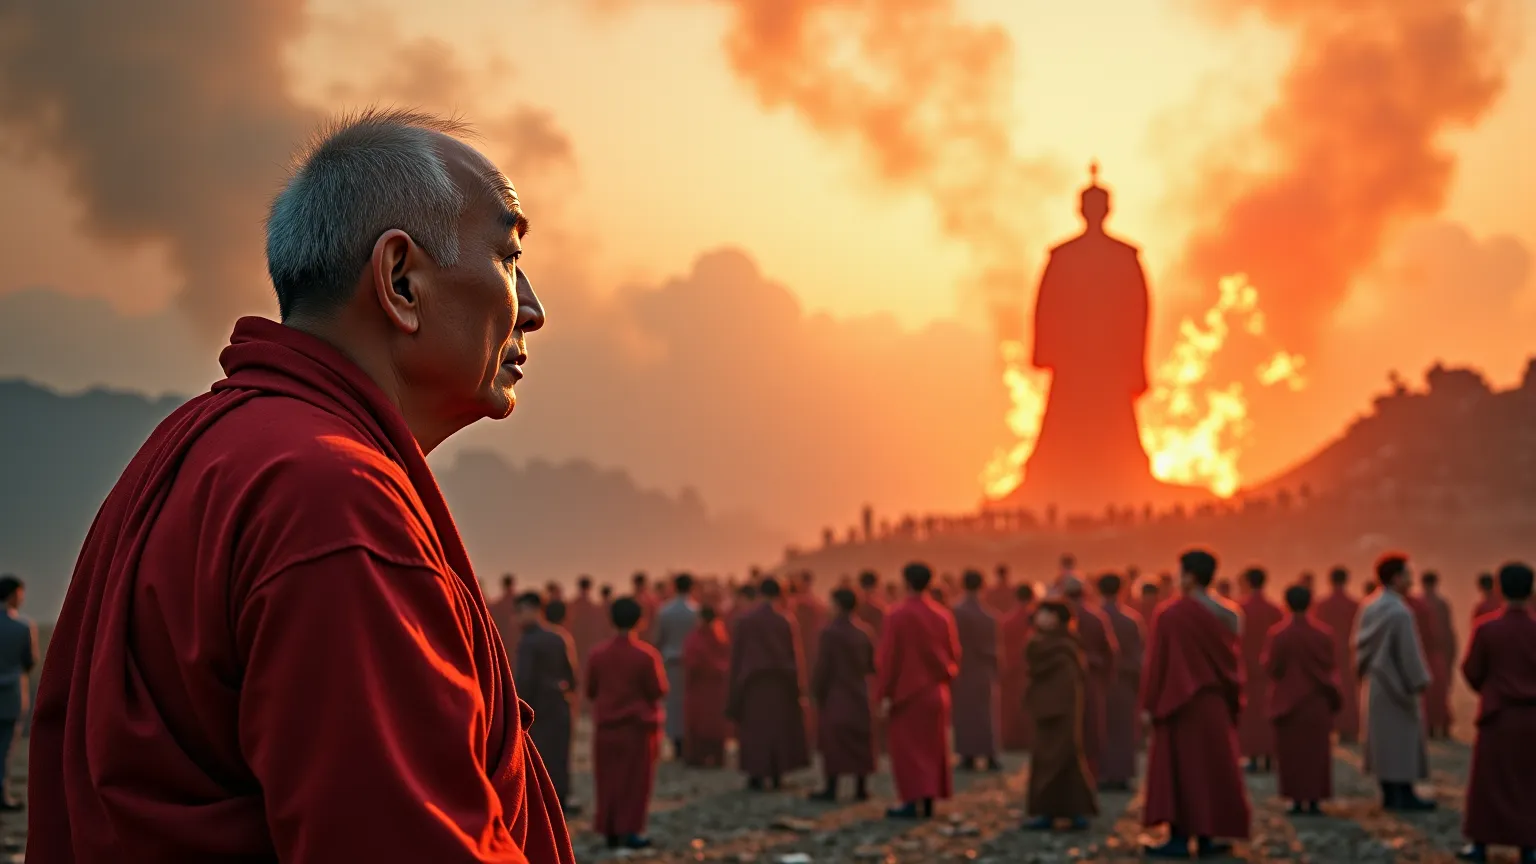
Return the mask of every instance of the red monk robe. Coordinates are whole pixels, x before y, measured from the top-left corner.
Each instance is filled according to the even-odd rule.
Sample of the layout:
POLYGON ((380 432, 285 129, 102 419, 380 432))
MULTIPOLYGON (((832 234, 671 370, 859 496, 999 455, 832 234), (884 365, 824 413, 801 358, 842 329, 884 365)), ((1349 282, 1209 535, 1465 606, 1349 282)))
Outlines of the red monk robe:
POLYGON ((1007 751, 1024 751, 1030 749, 1032 725, 1025 706, 1029 680, 1027 648, 1034 629, 1034 604, 1021 602, 1003 621, 1000 630, 1001 644, 1000 697, 1001 747, 1007 751))
MULTIPOLYGON (((607 609, 590 595, 590 583, 586 583, 568 605, 567 617, 568 629, 576 648, 578 669, 585 669, 593 649, 611 635, 611 622, 607 609)), ((584 689, 578 705, 585 707, 584 689)))
MULTIPOLYGON (((854 612, 855 617, 864 624, 877 645, 882 632, 885 614, 885 604, 879 595, 876 582, 861 575, 861 587, 864 588, 854 612)), ((885 750, 884 717, 875 716, 875 744, 877 753, 885 750)), ((875 691, 876 679, 870 677, 870 698, 873 703, 877 703, 880 695, 875 691)))
POLYGON ((1536 800, 1536 697, 1536 619, 1523 603, 1509 606, 1479 620, 1473 632, 1461 670, 1470 688, 1479 694, 1476 737, 1469 780, 1463 829, 1466 837, 1476 843, 1536 848, 1536 819, 1532 815, 1532 802, 1536 800))
POLYGON ((795 623, 775 607, 774 602, 781 595, 764 591, 769 598, 739 619, 732 641, 728 714, 736 723, 739 740, 738 767, 754 781, 777 781, 785 774, 807 766, 810 760, 806 733, 803 688, 806 678, 795 623))
POLYGON ((948 610, 923 591, 914 593, 888 611, 878 653, 877 668, 877 690, 881 699, 889 701, 887 729, 892 772, 900 801, 908 803, 947 798, 953 793, 949 739, 951 705, 949 685, 959 672, 960 647, 955 623, 948 610))
POLYGON ((1504 604, 1500 598, 1494 595, 1484 595, 1472 609, 1471 618, 1474 627, 1479 620, 1502 609, 1504 604))
POLYGON ((1268 687, 1268 720, 1273 724, 1280 796, 1298 803, 1318 802, 1332 797, 1332 718, 1342 703, 1332 633, 1305 614, 1294 614, 1270 630, 1264 652, 1263 669, 1268 687))
POLYGON ((174 412, 151 435, 104 503, 85 542, 44 665, 30 743, 29 861, 47 863, 274 861, 574 862, 557 795, 526 731, 532 719, 519 707, 508 659, 451 516, 411 431, 388 397, 338 349, 271 320, 244 318, 220 358, 228 377, 174 412))
POLYGON ((1108 691, 1118 668, 1118 646, 1114 633, 1102 612, 1085 602, 1077 602, 1075 610, 1079 634, 1088 667, 1088 673, 1084 696, 1084 752, 1093 781, 1097 783, 1101 768, 1100 764, 1107 734, 1106 718, 1108 691))
POLYGON ((820 634, 817 661, 812 673, 811 690, 818 708, 818 749, 822 756, 823 772, 830 778, 846 775, 862 778, 874 772, 875 762, 873 713, 870 700, 871 682, 875 669, 873 634, 861 623, 849 616, 839 615, 820 634))
POLYGON ((691 766, 721 767, 724 763, 725 743, 731 732, 725 716, 729 689, 730 641, 723 623, 716 619, 695 628, 685 639, 683 661, 686 677, 684 708, 684 761, 691 766))
POLYGON ((1340 708, 1334 719, 1334 728, 1342 742, 1351 743, 1359 741, 1360 723, 1359 686, 1356 674, 1354 639, 1355 624, 1359 611, 1359 602, 1350 596, 1343 587, 1336 585, 1332 593, 1314 607, 1314 617, 1333 634, 1335 665, 1339 675, 1342 700, 1340 708))
MULTIPOLYGON (((828 616, 826 605, 811 593, 809 579, 805 580, 804 589, 792 597, 791 606, 800 643, 800 651, 805 673, 808 677, 815 666, 820 643, 820 637, 828 616)), ((817 727, 816 715, 817 706, 814 700, 807 700, 805 706, 805 718, 807 725, 807 742, 814 747, 817 727)))
POLYGON ((1431 687, 1420 697, 1423 708, 1423 724, 1427 733, 1438 729, 1431 717, 1432 708, 1429 697, 1430 691, 1433 687, 1437 669, 1442 670, 1439 674, 1443 677, 1448 666, 1443 646, 1438 639, 1438 628, 1435 621, 1436 616, 1432 607, 1422 594, 1417 593, 1404 596, 1413 614, 1416 630, 1419 634, 1424 654, 1431 676, 1431 687))
POLYGON ((664 713, 660 703, 669 691, 661 656, 654 647, 643 641, 632 631, 623 631, 594 650, 587 671, 587 695, 592 705, 592 759, 596 801, 592 825, 594 831, 612 839, 644 834, 650 797, 653 789, 664 713))
POLYGON ((1450 698, 1457 641, 1452 611, 1447 601, 1431 585, 1426 584, 1422 600, 1428 610, 1437 652, 1428 656, 1431 673, 1431 683, 1425 694, 1425 721, 1433 737, 1447 738, 1454 718, 1450 698))
POLYGON ((1245 708, 1239 723, 1239 742, 1241 755, 1249 759, 1271 760, 1274 754, 1274 734, 1268 704, 1269 679, 1264 673, 1263 653, 1268 635, 1285 617, 1284 611, 1265 596, 1261 588, 1252 589, 1240 605, 1243 618, 1241 643, 1245 676, 1245 708))
POLYGON ((1244 780, 1240 770, 1236 727, 1244 699, 1238 635, 1207 604, 1217 602, 1188 595, 1160 607, 1146 658, 1140 707, 1151 716, 1153 727, 1145 784, 1143 823, 1149 826, 1168 824, 1179 837, 1247 838, 1249 834, 1250 809, 1244 780))

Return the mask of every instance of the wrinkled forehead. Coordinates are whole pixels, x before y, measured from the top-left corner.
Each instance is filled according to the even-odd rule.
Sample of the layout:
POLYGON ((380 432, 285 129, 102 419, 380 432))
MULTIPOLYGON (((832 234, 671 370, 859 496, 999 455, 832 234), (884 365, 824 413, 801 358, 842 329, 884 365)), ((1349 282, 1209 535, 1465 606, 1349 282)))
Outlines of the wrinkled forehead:
POLYGON ((463 142, 444 136, 439 145, 441 154, 448 171, 465 196, 468 212, 489 212, 509 229, 515 229, 522 235, 528 226, 516 190, 509 178, 493 163, 481 153, 463 142))

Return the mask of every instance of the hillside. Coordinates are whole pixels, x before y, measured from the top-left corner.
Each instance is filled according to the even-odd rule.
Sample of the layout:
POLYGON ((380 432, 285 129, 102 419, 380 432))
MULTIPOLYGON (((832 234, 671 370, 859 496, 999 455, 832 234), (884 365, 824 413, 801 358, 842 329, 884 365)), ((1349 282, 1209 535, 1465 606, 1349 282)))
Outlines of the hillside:
MULTIPOLYGON (((617 582, 635 568, 687 567, 725 571, 779 553, 783 535, 745 518, 713 515, 693 490, 670 494, 640 488, 626 473, 575 460, 558 464, 536 461, 518 467, 488 452, 466 451, 450 462, 434 466, 482 579, 490 584, 501 571, 512 570, 528 583, 550 579, 572 580, 580 571, 617 582)), ((0 572, 15 572, 29 582, 28 611, 41 620, 57 613, 81 543, 102 500, 145 437, 183 400, 96 389, 69 396, 18 379, 0 381, 0 550, 0 572)))

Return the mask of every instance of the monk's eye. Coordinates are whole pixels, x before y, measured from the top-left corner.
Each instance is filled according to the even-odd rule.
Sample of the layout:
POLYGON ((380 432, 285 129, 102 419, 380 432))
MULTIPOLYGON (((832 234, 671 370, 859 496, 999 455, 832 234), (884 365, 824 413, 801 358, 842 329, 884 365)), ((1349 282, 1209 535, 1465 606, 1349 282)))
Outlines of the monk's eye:
POLYGON ((503 265, 510 271, 515 271, 516 266, 522 254, 521 250, 505 257, 502 260, 503 265))

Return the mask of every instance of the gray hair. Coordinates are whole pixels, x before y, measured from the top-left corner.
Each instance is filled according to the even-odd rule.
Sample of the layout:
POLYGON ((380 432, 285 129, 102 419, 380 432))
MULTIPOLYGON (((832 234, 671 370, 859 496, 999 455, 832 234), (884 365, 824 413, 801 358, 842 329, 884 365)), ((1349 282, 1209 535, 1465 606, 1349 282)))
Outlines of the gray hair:
POLYGON ((432 132, 460 137, 471 133, 467 124, 416 111, 371 108, 333 121, 298 154, 290 180, 272 203, 266 225, 266 262, 284 320, 299 309, 324 313, 346 302, 380 235, 391 228, 405 231, 439 266, 454 266, 460 253, 457 223, 467 199, 450 177, 432 132))

